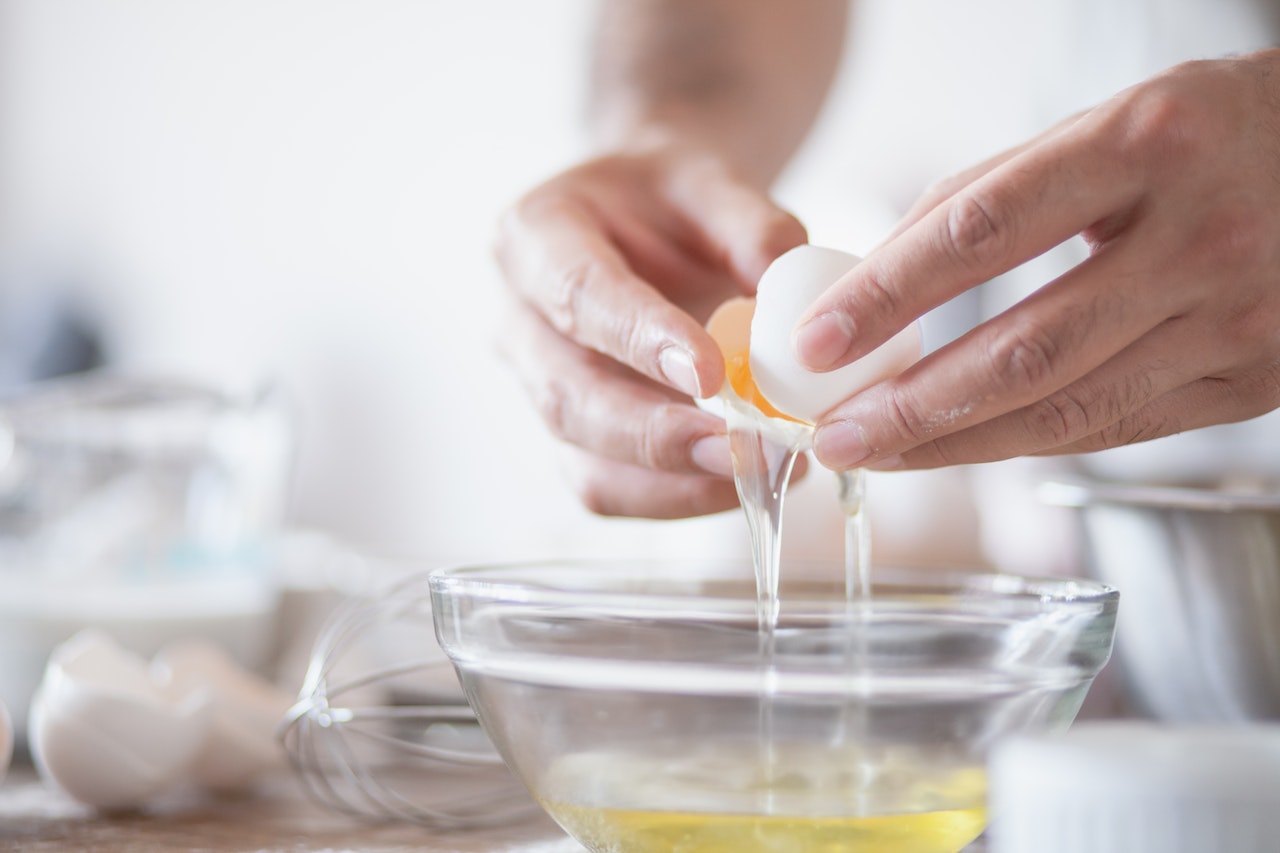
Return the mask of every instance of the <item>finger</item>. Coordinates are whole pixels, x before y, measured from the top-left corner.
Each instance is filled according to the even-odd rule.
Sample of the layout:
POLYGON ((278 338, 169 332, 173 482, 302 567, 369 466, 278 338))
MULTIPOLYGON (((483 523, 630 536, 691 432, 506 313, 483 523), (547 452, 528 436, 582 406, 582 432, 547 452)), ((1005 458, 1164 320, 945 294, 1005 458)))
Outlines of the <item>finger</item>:
POLYGON ((731 458, 723 421, 693 406, 679 403, 671 392, 605 358, 558 335, 542 318, 526 307, 516 307, 507 319, 501 348, 552 434, 591 453, 634 465, 679 473, 711 474, 725 479, 732 476, 731 458))
POLYGON ((1206 366, 1177 359, 1176 355, 1196 348, 1188 343, 1194 334, 1186 318, 1170 320, 1087 375, 1040 400, 996 418, 925 443, 874 467, 922 469, 955 464, 972 464, 1044 452, 1086 440, 1151 406, 1155 400, 1201 377, 1206 366))
POLYGON ((995 318, 929 356, 898 377, 864 391, 828 414, 815 433, 815 450, 824 465, 842 470, 894 456, 1042 400, 1090 373, 1170 317, 1179 315, 1185 307, 1179 288, 1170 286, 1164 270, 1142 267, 1149 255, 1143 242, 1130 241, 1099 252, 995 318))
POLYGON ((1076 115, 1060 122, 1034 138, 933 184, 915 201, 882 244, 890 242, 917 222, 941 203, 957 192, 1016 156, 1060 134, 1081 117, 1076 115))
POLYGON ((1072 131, 1019 153, 946 199, 894 240, 873 253, 819 298, 798 325, 794 340, 798 360, 813 370, 828 370, 842 365, 872 350, 917 317, 959 293, 1027 261, 1120 210, 1131 209, 1138 201, 1142 186, 1135 173, 1122 167, 1123 157, 1108 156, 1099 134, 1072 131))
MULTIPOLYGON (((599 515, 665 519, 689 518, 732 509, 740 504, 734 483, 717 478, 652 470, 594 456, 565 444, 561 466, 581 503, 589 510, 599 515)), ((808 459, 802 454, 797 459, 790 478, 791 483, 798 482, 808 471, 808 459)))
POLYGON ((518 205, 502 222, 496 255, 508 281, 557 331, 585 346, 620 361, 643 374, 692 396, 701 397, 715 393, 723 382, 724 370, 720 350, 699 323, 636 275, 590 213, 562 197, 550 201, 534 196, 518 205))
POLYGON ((1237 422, 1254 418, 1280 407, 1280 361, 1227 378, 1203 378, 1182 386, 1156 399, 1152 403, 1102 430, 1070 444, 1044 451, 1041 455, 1090 452, 1133 444, 1194 429, 1220 424, 1237 422))
POLYGON ((786 251, 808 241, 806 230, 795 216, 781 208, 757 187, 728 173, 722 163, 711 157, 675 174, 666 186, 666 195, 670 202, 684 214, 703 239, 702 252, 736 273, 745 290, 751 292, 769 264, 786 251))
POLYGON ((705 515, 733 508, 739 504, 734 483, 720 478, 653 470, 595 456, 566 445, 562 467, 579 500, 588 510, 599 515, 663 519, 675 519, 705 515))

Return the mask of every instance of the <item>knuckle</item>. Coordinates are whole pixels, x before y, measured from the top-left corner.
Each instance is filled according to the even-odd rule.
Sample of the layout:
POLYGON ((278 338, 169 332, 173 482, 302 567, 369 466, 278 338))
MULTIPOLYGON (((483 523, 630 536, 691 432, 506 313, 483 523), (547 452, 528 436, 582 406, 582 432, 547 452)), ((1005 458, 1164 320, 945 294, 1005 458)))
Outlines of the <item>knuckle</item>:
POLYGON ((637 444, 637 463, 652 468, 669 471, 685 471, 688 467, 688 440, 682 428, 681 406, 673 403, 654 407, 642 421, 637 444))
POLYGON ((783 209, 773 208, 766 216, 760 227, 759 241, 762 252, 769 258, 777 257, 790 249, 807 241, 807 230, 797 217, 783 209))
POLYGON ((1064 390, 1051 395, 1032 406, 1031 421, 1033 434, 1036 438, 1052 447, 1064 445, 1092 431, 1091 427, 1095 421, 1088 406, 1070 392, 1064 390))
POLYGON ((1121 421, 1149 404, 1154 394, 1156 372, 1168 369, 1168 365, 1154 361, 1141 370, 1131 372, 1106 387, 1097 387, 1085 380, 1051 394, 1031 407, 1031 419, 1033 435, 1051 446, 1061 446, 1076 442, 1121 421))
POLYGON ((568 441, 572 440, 571 425, 575 420, 572 414, 573 404, 573 395, 563 382, 552 380, 534 394, 534 406, 539 416, 551 434, 559 440, 568 441))
POLYGON ((967 448, 963 446, 962 442, 953 437, 947 436, 920 445, 912 449, 909 454, 910 465, 911 469, 924 469, 954 466, 971 462, 967 448))
POLYGON ((989 374, 993 385, 999 391, 1019 397, 1030 395, 1051 380, 1055 371, 1058 346, 1051 336, 1037 326, 1025 325, 1020 329, 1016 329, 999 334, 989 345, 986 356, 989 374))
POLYGON ((1178 421, 1170 414, 1166 413, 1157 414, 1149 412, 1141 412, 1132 416, 1124 418, 1098 431, 1097 436, 1099 449, 1108 449, 1136 444, 1179 432, 1182 428, 1178 421))
POLYGON ((958 261, 973 269, 988 269, 1004 260, 1009 253, 1013 238, 1011 223, 995 196, 975 190, 968 190, 954 196, 947 209, 946 227, 943 235, 946 250, 958 261))
POLYGON ((858 267, 859 274, 857 289, 846 296, 846 306, 848 315, 857 323, 860 318, 890 318, 899 316, 902 301, 889 280, 873 264, 863 264, 858 267))
MULTIPOLYGON (((883 405, 884 420, 895 435, 897 442, 904 446, 914 447, 927 439, 931 422, 929 418, 923 416, 913 403, 902 394, 892 393, 887 395, 883 405)), ((884 447, 871 447, 872 451, 881 452, 884 447)))
POLYGON ((1138 88, 1125 100, 1125 124, 1117 139, 1118 153, 1125 161, 1145 168, 1154 163, 1175 164, 1212 144, 1211 135, 1215 133, 1218 122, 1199 100, 1180 85, 1177 79, 1189 72, 1192 62, 1173 69, 1145 86, 1138 88))
POLYGON ((1156 394, 1157 376, 1175 369, 1176 365, 1171 359, 1159 358, 1148 361, 1142 369, 1129 372, 1116 385, 1109 396, 1102 399, 1109 406, 1101 412, 1101 417, 1109 422, 1118 420, 1133 412, 1137 411, 1150 403, 1156 394))
POLYGON ((597 261, 584 257, 567 266, 548 271, 549 285, 546 289, 545 316, 560 333, 574 338, 579 334, 582 323, 583 307, 592 284, 600 274, 597 261))
POLYGON ((1189 250, 1196 266, 1213 269, 1216 273, 1231 272, 1242 272, 1254 269, 1272 250, 1273 229, 1265 212, 1250 203, 1221 204, 1202 216, 1189 250))
POLYGON ((581 253, 569 259, 553 259, 540 252, 533 252, 539 261, 521 257, 522 247, 539 242, 539 232, 547 221, 571 221, 576 215, 574 201, 552 183, 532 190, 499 215, 492 241, 492 252, 509 285, 519 290, 539 306, 539 310, 558 332, 572 337, 578 333, 594 287, 602 280, 606 280, 612 273, 603 258, 581 253))
POLYGON ((589 466, 587 469, 578 473, 573 479, 574 492, 580 504, 591 513, 600 516, 616 516, 623 513, 615 496, 609 486, 609 481, 589 466))
MULTIPOLYGON (((627 364, 651 376, 660 377, 661 373, 659 350, 653 330, 662 326, 644 311, 617 312, 612 319, 609 339, 616 342, 618 356, 627 364)), ((602 349, 609 345, 607 341, 600 344, 602 349)))

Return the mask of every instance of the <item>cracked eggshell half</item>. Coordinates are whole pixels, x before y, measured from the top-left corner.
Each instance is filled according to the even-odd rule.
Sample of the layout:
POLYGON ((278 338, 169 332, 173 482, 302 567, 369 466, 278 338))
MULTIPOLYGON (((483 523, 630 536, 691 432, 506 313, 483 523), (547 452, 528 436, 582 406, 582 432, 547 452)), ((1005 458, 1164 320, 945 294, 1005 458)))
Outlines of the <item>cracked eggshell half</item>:
POLYGON ((808 308, 833 284, 862 261, 859 257, 835 249, 803 244, 784 253, 769 266, 758 284, 755 309, 750 328, 750 371, 760 392, 776 410, 808 423, 816 423, 824 414, 861 390, 902 372, 921 357, 921 333, 915 321, 881 346, 849 365, 824 373, 812 372, 798 363, 794 353, 793 330, 808 308))
POLYGON ((697 401, 701 407, 727 419, 734 415, 752 422, 768 440, 786 446, 794 446, 800 450, 808 450, 812 439, 812 426, 788 417, 774 409, 764 398, 756 387, 749 368, 749 355, 752 318, 756 308, 756 300, 749 297, 737 297, 722 303, 707 322, 707 331, 720 348, 725 364, 725 381, 714 397, 697 401))
POLYGON ((121 647, 100 631, 86 630, 72 637, 55 650, 31 705, 29 740, 39 775, 81 802, 105 810, 131 808, 183 778, 186 767, 204 742, 209 714, 207 693, 195 692, 175 697, 153 681, 147 660, 121 647))
POLYGON ((241 667, 222 649, 206 641, 187 641, 168 646, 159 653, 152 663, 153 675, 163 684, 170 695, 178 696, 205 693, 209 702, 209 723, 202 746, 189 764, 188 775, 196 784, 213 790, 230 791, 244 788, 264 771, 282 764, 283 753, 276 741, 276 728, 295 699, 267 681, 241 667))

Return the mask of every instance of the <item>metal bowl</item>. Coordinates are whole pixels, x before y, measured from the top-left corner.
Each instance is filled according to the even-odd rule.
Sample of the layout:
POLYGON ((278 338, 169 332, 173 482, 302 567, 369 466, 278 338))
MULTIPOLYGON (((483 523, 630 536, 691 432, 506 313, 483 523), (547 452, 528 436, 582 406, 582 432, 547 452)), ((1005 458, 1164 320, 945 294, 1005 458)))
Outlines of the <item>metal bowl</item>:
POLYGON ((1117 624, 1115 660, 1139 709, 1161 720, 1184 722, 1234 722, 1280 719, 1280 493, 1249 494, 1203 489, 1123 485, 1078 481, 1046 483, 1040 495, 1048 503, 1076 508, 1083 539, 1083 552, 1093 576, 1120 589, 1125 606, 1117 624))

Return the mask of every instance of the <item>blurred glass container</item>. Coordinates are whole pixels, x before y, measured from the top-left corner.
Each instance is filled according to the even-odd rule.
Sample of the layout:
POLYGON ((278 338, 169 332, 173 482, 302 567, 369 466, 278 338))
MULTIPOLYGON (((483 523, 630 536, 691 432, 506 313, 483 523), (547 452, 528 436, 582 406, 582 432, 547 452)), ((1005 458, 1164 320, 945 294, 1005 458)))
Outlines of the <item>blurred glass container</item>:
POLYGON ((1174 725, 1144 721, 1095 722, 1080 723, 1063 733, 1014 736, 995 747, 990 764, 991 852, 998 853, 1275 853, 1280 843, 1280 725, 1174 725))
POLYGON ((246 666, 258 666, 270 650, 276 591, 267 554, 284 512, 291 448, 289 421, 277 395, 269 391, 238 395, 184 382, 96 373, 34 385, 0 400, 0 694, 11 705, 21 731, 29 698, 52 647, 82 627, 98 626, 139 654, 150 654, 176 636, 213 639, 246 666))
POLYGON ((1049 504, 1076 508, 1083 551, 1089 573, 1121 590, 1127 605, 1117 628, 1116 657, 1128 689, 1139 710, 1159 720, 1186 723, 1234 723, 1280 719, 1280 490, 1260 482, 1199 488, 1110 483, 1080 478, 1043 484, 1039 496, 1049 504))

